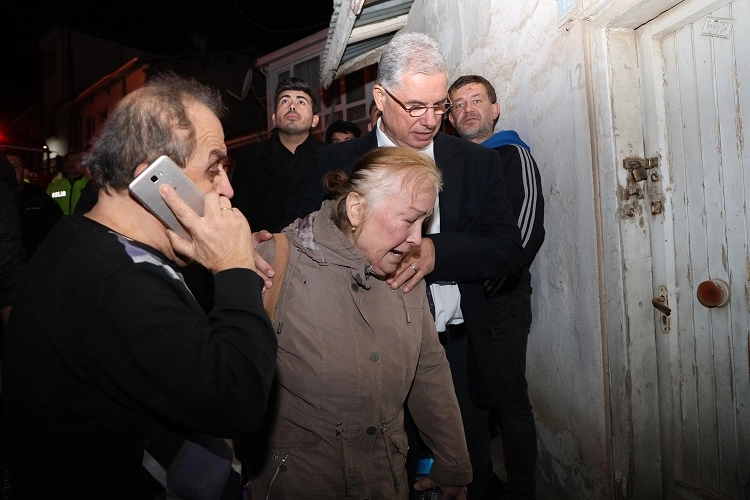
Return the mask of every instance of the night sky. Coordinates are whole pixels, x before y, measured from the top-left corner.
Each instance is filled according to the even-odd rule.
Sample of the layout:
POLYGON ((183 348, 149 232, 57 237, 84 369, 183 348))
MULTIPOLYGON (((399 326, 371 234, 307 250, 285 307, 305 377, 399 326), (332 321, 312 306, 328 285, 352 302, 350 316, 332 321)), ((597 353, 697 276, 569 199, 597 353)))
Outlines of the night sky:
POLYGON ((190 34, 206 35, 208 52, 230 51, 256 47, 267 53, 326 28, 329 24, 333 9, 333 0, 213 0, 196 4, 158 1, 160 0, 122 2, 79 0, 68 2, 57 0, 0 0, 0 128, 26 110, 38 100, 40 85, 40 68, 38 43, 53 26, 63 26, 95 36, 161 54, 178 54, 190 49, 190 34))

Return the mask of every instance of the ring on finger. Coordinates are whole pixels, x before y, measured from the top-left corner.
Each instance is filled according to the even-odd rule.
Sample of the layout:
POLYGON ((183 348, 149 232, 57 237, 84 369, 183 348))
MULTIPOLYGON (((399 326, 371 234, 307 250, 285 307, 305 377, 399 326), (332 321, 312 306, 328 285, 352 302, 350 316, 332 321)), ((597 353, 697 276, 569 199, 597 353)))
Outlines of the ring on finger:
POLYGON ((221 211, 226 210, 230 210, 232 209, 231 205, 230 207, 221 207, 220 209, 221 211))
POLYGON ((414 265, 412 262, 410 265, 414 271, 416 273, 418 270, 414 265))

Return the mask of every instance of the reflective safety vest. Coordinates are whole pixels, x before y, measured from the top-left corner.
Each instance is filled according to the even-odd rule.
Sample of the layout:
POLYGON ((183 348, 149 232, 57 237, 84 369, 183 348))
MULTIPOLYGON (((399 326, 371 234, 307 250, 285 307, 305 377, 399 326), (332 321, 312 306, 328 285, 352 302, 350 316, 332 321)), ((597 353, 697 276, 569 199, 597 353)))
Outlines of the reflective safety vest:
POLYGON ((69 215, 73 214, 76 205, 81 196, 81 191, 88 181, 87 177, 83 176, 73 181, 65 176, 60 179, 49 184, 47 188, 47 192, 60 206, 65 215, 69 215))

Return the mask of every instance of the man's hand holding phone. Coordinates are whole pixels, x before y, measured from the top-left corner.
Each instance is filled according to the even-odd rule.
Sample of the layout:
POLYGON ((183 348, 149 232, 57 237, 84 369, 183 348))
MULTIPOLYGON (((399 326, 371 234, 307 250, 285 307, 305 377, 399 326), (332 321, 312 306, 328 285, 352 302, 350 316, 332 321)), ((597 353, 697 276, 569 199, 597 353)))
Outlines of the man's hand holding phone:
POLYGON ((191 233, 192 241, 184 238, 171 229, 167 231, 167 235, 175 251, 201 264, 214 274, 220 271, 233 268, 244 268, 256 270, 254 243, 248 222, 240 212, 232 207, 229 199, 213 191, 206 194, 204 198, 204 215, 201 217, 186 204, 169 184, 164 184, 159 191, 164 201, 182 225, 191 233))

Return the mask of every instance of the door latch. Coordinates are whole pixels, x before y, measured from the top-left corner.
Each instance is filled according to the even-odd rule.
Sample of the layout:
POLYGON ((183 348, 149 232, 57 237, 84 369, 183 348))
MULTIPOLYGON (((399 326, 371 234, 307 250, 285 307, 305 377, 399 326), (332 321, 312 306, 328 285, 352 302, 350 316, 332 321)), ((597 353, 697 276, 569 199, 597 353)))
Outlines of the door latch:
POLYGON ((670 321, 671 309, 668 302, 668 293, 666 287, 661 284, 658 288, 658 295, 652 299, 652 304, 660 313, 660 320, 662 332, 666 334, 670 332, 670 321))
POLYGON ((648 158, 629 157, 624 159, 623 160, 623 167, 630 172, 634 181, 639 182, 647 179, 648 175, 647 170, 658 167, 658 157, 648 158))

